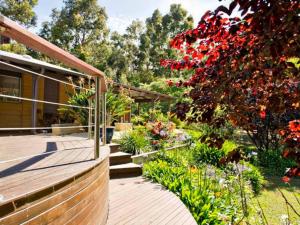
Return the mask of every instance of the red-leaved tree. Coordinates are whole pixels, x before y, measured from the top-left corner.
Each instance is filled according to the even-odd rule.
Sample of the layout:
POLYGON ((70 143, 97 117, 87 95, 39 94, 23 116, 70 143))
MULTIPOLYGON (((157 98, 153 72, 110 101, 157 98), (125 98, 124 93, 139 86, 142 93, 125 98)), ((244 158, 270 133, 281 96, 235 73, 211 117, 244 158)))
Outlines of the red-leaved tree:
MULTIPOLYGON (((195 29, 189 30, 179 34, 171 41, 170 46, 180 51, 183 55, 180 61, 169 59, 165 59, 161 61, 162 66, 169 67, 173 70, 191 70, 194 74, 188 79, 178 83, 179 86, 187 86, 192 88, 189 94, 192 100, 192 104, 183 103, 177 105, 177 115, 184 120, 186 114, 189 110, 193 112, 193 121, 214 124, 216 119, 214 115, 217 107, 222 107, 226 112, 227 118, 232 124, 245 130, 259 150, 263 151, 277 146, 280 136, 279 131, 288 130, 288 123, 299 118, 300 98, 300 72, 298 63, 300 62, 300 4, 298 0, 233 0, 228 8, 224 6, 218 7, 214 12, 210 11, 206 12, 195 29), (231 17, 232 12, 237 9, 241 17, 231 17)), ((295 144, 287 148, 288 153, 293 151, 293 157, 299 161, 299 145, 295 144)), ((284 139, 288 145, 288 132, 280 132, 286 135, 284 139)), ((299 142, 299 132, 294 134, 299 142)))

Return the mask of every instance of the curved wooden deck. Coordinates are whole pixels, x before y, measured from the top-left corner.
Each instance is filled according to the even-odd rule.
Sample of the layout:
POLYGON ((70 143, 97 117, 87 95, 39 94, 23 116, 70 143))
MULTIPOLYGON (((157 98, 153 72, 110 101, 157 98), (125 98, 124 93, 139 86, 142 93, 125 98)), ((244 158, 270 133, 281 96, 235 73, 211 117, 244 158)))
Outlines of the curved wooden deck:
POLYGON ((147 225, 151 224, 162 225, 195 225, 197 224, 191 214, 179 198, 172 193, 168 191, 160 185, 148 181, 141 177, 130 178, 110 180, 110 200, 108 221, 107 225, 147 225))
POLYGON ((99 159, 93 160, 93 141, 79 135, 70 135, 62 137, 55 137, 47 135, 29 135, 27 136, 22 136, 0 137, 0 181, 0 225, 20 224, 106 224, 107 219, 108 207, 109 173, 109 161, 108 159, 109 147, 101 148, 101 155, 99 159), (51 152, 52 153, 35 156, 33 155, 51 152), (27 155, 32 155, 30 158, 21 158, 27 155), (11 159, 15 158, 20 158, 16 161, 11 159))

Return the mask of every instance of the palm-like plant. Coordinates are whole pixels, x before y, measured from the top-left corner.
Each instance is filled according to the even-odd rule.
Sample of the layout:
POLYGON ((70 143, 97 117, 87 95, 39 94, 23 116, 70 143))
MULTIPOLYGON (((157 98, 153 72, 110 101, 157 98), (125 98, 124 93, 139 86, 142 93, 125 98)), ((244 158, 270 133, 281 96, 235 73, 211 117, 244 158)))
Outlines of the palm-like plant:
POLYGON ((107 93, 106 101, 107 117, 107 124, 110 125, 111 125, 118 120, 118 118, 130 112, 130 104, 134 101, 122 90, 120 90, 117 94, 113 92, 112 88, 110 88, 107 93))

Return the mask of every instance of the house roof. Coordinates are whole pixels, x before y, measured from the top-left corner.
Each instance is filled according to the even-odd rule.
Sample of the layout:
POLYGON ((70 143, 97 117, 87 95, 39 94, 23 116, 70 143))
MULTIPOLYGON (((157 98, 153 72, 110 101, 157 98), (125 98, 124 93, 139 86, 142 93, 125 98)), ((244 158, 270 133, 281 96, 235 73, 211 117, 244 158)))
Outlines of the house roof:
POLYGON ((120 89, 122 89, 126 91, 130 97, 134 99, 136 103, 137 102, 146 102, 165 101, 170 101, 174 100, 174 97, 164 94, 139 88, 126 85, 117 83, 115 83, 113 84, 115 91, 118 91, 120 89))
POLYGON ((53 44, 42 38, 37 35, 30 32, 21 26, 9 19, 1 15, 0 16, 0 35, 11 38, 24 45, 32 49, 40 52, 44 54, 53 59, 57 60, 70 67, 78 70, 91 76, 100 77, 101 81, 101 91, 106 91, 107 87, 106 86, 106 82, 104 73, 96 68, 79 59, 73 55, 66 51, 53 44))
POLYGON ((33 67, 44 68, 47 70, 57 72, 61 74, 69 75, 82 76, 86 76, 85 74, 77 72, 73 70, 68 69, 52 64, 39 60, 35 59, 28 55, 22 55, 4 51, 0 50, 0 60, 16 64, 29 66, 33 67))
MULTIPOLYGON (((113 88, 113 92, 118 93, 122 88, 128 95, 128 96, 135 100, 135 102, 147 102, 166 101, 171 101, 175 99, 174 97, 164 94, 135 87, 118 83, 115 82, 112 84, 113 88)), ((91 95, 89 98, 93 99, 95 96, 96 95, 91 95)))

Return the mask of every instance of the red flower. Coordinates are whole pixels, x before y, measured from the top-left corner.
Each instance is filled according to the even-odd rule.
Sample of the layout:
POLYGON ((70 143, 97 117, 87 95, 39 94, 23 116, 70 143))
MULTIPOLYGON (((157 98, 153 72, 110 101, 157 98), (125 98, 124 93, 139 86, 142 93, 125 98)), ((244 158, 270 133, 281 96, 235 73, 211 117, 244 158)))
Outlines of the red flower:
POLYGON ((290 180, 290 178, 288 176, 284 176, 283 178, 282 176, 282 180, 284 183, 288 183, 290 180))
POLYGON ((183 57, 183 60, 187 62, 189 61, 190 57, 186 55, 186 56, 183 57))
POLYGON ((153 145, 157 145, 159 142, 157 140, 153 140, 152 143, 153 145))
POLYGON ((168 86, 173 86, 174 84, 175 83, 171 80, 167 80, 166 82, 168 86))
POLYGON ((285 135, 285 131, 284 130, 280 130, 279 133, 279 135, 284 136, 285 135))
POLYGON ((290 152, 289 150, 284 150, 282 154, 283 157, 286 158, 289 156, 290 152))
POLYGON ((295 132, 300 131, 300 120, 292 120, 294 121, 290 121, 289 124, 289 129, 293 132, 295 132))
POLYGON ((261 119, 265 119, 266 117, 266 112, 265 111, 261 111, 260 114, 261 119))
POLYGON ((152 132, 154 135, 158 135, 159 134, 159 130, 156 128, 155 127, 152 131, 152 132))

